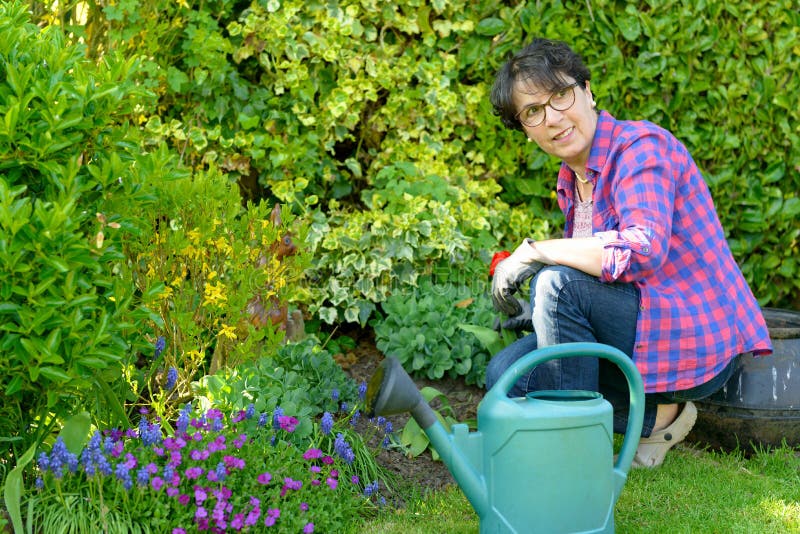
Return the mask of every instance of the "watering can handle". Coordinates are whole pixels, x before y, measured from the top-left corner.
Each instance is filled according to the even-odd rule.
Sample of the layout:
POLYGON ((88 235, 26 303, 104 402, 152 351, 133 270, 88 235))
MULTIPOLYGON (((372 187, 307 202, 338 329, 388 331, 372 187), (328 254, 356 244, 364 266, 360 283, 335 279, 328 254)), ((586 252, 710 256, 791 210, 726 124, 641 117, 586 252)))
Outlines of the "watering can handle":
POLYGON ((642 380, 637 368, 629 356, 618 349, 605 344, 585 342, 565 343, 537 349, 519 359, 506 370, 485 397, 495 400, 507 398, 508 392, 521 377, 538 365, 547 361, 570 357, 599 357, 612 361, 622 370, 627 380, 630 394, 630 407, 626 431, 618 458, 614 467, 624 483, 637 447, 643 424, 644 412, 644 393, 642 380))

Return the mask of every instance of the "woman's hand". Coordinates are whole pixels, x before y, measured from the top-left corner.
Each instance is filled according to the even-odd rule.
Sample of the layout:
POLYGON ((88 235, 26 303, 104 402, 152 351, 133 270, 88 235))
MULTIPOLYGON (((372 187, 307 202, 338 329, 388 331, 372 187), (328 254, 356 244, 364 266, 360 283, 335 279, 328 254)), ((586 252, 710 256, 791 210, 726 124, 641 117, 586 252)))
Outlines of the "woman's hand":
POLYGON ((492 298, 495 309, 509 316, 518 316, 522 311, 520 304, 513 296, 519 289, 522 283, 536 274, 545 264, 540 260, 541 256, 533 246, 534 240, 526 239, 510 256, 496 265, 492 282, 492 298))

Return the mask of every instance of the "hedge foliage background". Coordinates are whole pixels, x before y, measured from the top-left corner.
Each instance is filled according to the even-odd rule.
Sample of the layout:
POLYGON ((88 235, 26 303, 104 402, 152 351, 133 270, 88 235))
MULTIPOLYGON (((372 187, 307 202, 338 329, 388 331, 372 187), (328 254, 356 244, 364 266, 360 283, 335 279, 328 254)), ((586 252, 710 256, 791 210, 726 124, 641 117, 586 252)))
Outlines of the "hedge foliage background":
POLYGON ((800 16, 792 0, 771 0, 746 3, 675 1, 585 1, 547 2, 447 1, 386 3, 375 0, 328 2, 293 0, 170 2, 144 0, 92 1, 29 3, 41 25, 61 25, 98 62, 114 51, 138 62, 138 84, 156 97, 153 106, 141 106, 128 118, 143 131, 146 147, 170 146, 191 169, 218 168, 240 186, 244 199, 280 200, 310 227, 306 247, 315 260, 308 287, 300 300, 325 321, 367 322, 384 298, 399 288, 415 286, 418 275, 431 273, 443 279, 484 280, 487 258, 498 248, 510 248, 522 235, 557 235, 561 229, 553 192, 557 162, 523 142, 520 133, 504 131, 488 105, 487 92, 499 64, 535 35, 566 40, 583 54, 593 73, 592 86, 600 106, 619 118, 651 120, 673 131, 689 148, 708 181, 736 257, 762 306, 800 306, 797 254, 800 176, 800 97, 794 88, 800 63, 800 16))

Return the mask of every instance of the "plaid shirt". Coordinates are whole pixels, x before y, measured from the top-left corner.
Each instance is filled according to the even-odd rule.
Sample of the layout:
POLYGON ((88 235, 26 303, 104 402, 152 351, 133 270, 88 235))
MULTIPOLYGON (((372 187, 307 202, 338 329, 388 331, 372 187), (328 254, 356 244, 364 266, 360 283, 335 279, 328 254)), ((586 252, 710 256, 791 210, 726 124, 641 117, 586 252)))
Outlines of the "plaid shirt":
MULTIPOLYGON (((603 110, 600 114, 585 175, 595 183, 592 223, 594 235, 602 239, 604 246, 601 281, 633 283, 640 290, 640 310, 633 358, 642 376, 646 392, 674 391, 688 389, 706 382, 721 372, 734 356, 741 353, 768 354, 772 352, 768 331, 759 306, 730 252, 708 188, 686 148, 669 132, 647 121, 619 121, 603 110)), ((565 237, 572 237, 574 210, 574 173, 563 163, 558 178, 558 202, 566 218, 565 237)))

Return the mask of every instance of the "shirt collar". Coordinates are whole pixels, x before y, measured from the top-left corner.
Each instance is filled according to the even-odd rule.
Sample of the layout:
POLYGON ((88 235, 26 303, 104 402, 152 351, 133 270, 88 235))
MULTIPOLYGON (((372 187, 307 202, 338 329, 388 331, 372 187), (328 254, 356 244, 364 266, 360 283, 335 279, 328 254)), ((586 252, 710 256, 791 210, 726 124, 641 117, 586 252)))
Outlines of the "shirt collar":
MULTIPOLYGON (((607 112, 603 110, 599 114, 596 128, 589 157, 587 163, 587 169, 594 172, 594 176, 589 178, 594 181, 604 166, 608 156, 608 152, 611 145, 613 131, 616 120, 607 112)), ((566 191, 573 191, 575 186, 575 181, 573 171, 568 167, 566 163, 562 162, 559 172, 557 184, 557 190, 561 192, 566 191)))

